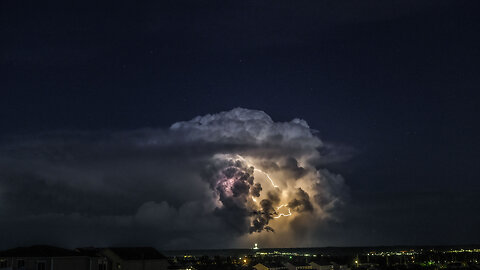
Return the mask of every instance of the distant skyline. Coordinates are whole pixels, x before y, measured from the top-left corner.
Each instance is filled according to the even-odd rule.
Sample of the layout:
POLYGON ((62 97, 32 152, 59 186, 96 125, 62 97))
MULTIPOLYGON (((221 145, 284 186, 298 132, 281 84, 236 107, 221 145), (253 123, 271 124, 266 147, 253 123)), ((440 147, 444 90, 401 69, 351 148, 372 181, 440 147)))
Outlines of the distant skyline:
POLYGON ((480 62, 480 4, 474 1, 185 1, 128 3, 5 1, 0 2, 0 240, 0 249, 39 243, 65 247, 127 245, 151 245, 161 249, 221 248, 249 248, 256 242, 263 247, 480 244, 480 173, 479 114, 480 62), (265 173, 280 184, 277 196, 265 173), (268 199, 271 205, 254 204, 253 198, 268 199), (246 159, 239 163, 228 163, 239 156, 246 159), (280 214, 287 215, 290 208, 292 216, 275 219, 280 214), (235 175, 242 183, 227 180, 235 175))

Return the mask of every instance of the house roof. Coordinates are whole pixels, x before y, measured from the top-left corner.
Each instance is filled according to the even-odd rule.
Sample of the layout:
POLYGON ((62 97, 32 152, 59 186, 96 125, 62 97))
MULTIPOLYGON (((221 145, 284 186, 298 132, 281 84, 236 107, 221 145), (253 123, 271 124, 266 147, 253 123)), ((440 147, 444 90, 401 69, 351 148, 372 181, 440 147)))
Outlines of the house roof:
POLYGON ((80 248, 76 248, 75 250, 79 252, 81 254, 85 256, 92 257, 98 257, 102 256, 100 254, 101 248, 89 247, 84 247, 80 248))
POLYGON ((263 265, 268 268, 286 268, 283 264, 276 262, 266 262, 264 263, 260 263, 263 265))
POLYGON ((35 246, 25 247, 21 247, 0 251, 0 257, 62 257, 81 256, 81 253, 71 250, 52 246, 42 245, 37 245, 35 246))
POLYGON ((326 259, 324 260, 314 260, 311 262, 321 266, 329 266, 334 264, 334 262, 329 261, 331 260, 326 259))
POLYGON ((310 264, 305 262, 290 262, 290 264, 297 267, 306 266, 310 266, 310 264))
POLYGON ((121 259, 126 260, 152 260, 165 259, 167 258, 155 249, 156 248, 150 247, 109 247, 111 248, 107 248, 110 250, 120 257, 121 259))
POLYGON ((177 270, 192 269, 196 269, 191 266, 187 266, 173 265, 174 266, 170 265, 172 266, 168 266, 168 269, 177 270))

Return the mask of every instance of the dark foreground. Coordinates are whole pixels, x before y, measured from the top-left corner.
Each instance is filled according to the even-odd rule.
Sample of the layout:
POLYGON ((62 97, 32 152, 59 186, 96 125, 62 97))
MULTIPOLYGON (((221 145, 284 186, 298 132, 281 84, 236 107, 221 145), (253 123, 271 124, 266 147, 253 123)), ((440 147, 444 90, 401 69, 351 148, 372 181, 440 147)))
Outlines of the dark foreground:
POLYGON ((347 247, 268 249, 242 249, 167 251, 161 252, 151 247, 120 247, 67 249, 49 246, 30 246, 0 251, 0 270, 12 270, 16 269, 29 270, 115 270, 150 270, 173 269, 255 269, 259 270, 272 269, 307 269, 330 270, 369 269, 472 269, 480 269, 480 246, 423 246, 409 247, 405 246, 387 247, 347 247))

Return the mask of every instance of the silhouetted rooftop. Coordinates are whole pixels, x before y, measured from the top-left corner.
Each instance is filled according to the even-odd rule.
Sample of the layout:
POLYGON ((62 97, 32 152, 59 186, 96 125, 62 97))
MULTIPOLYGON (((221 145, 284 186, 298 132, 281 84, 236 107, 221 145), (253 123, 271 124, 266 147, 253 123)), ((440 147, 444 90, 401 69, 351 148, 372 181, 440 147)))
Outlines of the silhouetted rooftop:
POLYGON ((305 262, 291 262, 289 263, 297 267, 310 266, 310 264, 305 262))
POLYGON ((81 253, 71 250, 52 246, 42 245, 37 245, 35 246, 25 247, 21 247, 0 251, 0 257, 62 257, 81 256, 81 253))
POLYGON ((286 268, 285 265, 281 264, 282 263, 272 262, 269 262, 265 263, 261 263, 268 268, 286 268))
POLYGON ((85 256, 92 257, 97 257, 101 256, 100 251, 102 250, 101 248, 89 247, 83 247, 81 248, 76 248, 76 252, 77 251, 81 254, 85 256))

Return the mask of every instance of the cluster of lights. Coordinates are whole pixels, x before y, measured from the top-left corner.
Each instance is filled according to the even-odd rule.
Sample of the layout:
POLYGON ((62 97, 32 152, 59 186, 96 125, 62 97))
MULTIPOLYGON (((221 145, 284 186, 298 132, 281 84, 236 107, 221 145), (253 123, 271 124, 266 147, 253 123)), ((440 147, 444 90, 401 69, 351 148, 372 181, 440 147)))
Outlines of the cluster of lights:
POLYGON ((315 257, 318 255, 306 253, 287 252, 272 251, 274 252, 258 252, 257 251, 256 256, 285 256, 294 257, 292 256, 299 257, 315 257))
POLYGON ((411 256, 419 254, 418 252, 412 250, 410 251, 405 251, 387 252, 371 252, 367 253, 367 256, 405 256, 403 255, 411 256))
POLYGON ((451 250, 445 252, 447 253, 480 253, 480 249, 460 249, 456 250, 451 250))

